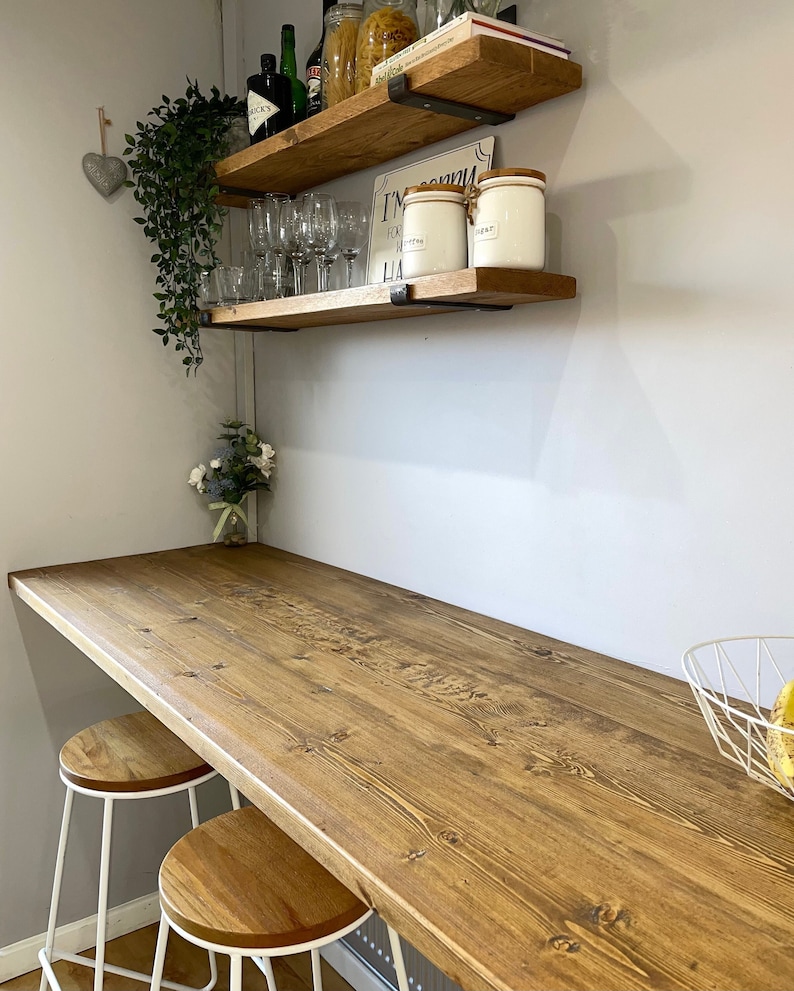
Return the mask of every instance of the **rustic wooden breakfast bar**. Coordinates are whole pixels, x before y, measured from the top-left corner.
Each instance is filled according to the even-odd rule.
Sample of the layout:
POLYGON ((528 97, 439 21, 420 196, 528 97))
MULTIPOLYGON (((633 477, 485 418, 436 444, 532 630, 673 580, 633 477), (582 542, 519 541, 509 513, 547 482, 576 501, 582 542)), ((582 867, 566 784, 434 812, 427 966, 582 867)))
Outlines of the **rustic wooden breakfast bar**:
POLYGON ((686 683, 354 574, 258 544, 232 550, 213 545, 24 571, 8 576, 12 590, 207 760, 441 969, 467 989, 606 991, 622 989, 791 989, 794 985, 794 803, 748 779, 718 756, 686 683))

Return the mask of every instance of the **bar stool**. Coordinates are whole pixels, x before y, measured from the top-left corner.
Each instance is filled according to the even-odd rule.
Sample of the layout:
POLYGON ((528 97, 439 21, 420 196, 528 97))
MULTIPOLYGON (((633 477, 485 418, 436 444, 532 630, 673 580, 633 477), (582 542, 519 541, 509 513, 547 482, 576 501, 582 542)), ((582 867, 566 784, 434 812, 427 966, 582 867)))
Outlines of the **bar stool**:
MULTIPOLYGON (((105 971, 149 983, 151 975, 107 964, 105 958, 108 889, 113 812, 115 801, 154 798, 188 790, 192 827, 198 826, 197 786, 215 777, 218 773, 146 710, 100 722, 73 736, 62 748, 59 759, 60 777, 67 787, 56 862, 46 941, 38 956, 42 967, 41 991, 46 991, 48 984, 57 991, 62 991, 51 964, 59 959, 95 968, 94 991, 102 991, 105 971), (54 940, 63 872, 73 802, 75 793, 102 799, 104 804, 101 847, 95 960, 80 954, 55 951, 54 940)), ((203 991, 209 991, 217 979, 216 961, 210 956, 210 981, 203 991)), ((240 808, 238 792, 230 786, 233 808, 240 808)), ((166 987, 184 990, 186 986, 168 982, 166 987)))
MULTIPOLYGON (((153 969, 151 991, 160 991, 168 937, 171 928, 196 946, 230 955, 230 991, 242 991, 242 958, 251 958, 265 975, 269 991, 277 991, 271 958, 310 950, 314 991, 322 991, 319 948, 340 938, 364 923, 373 911, 257 809, 249 806, 209 820, 180 838, 165 857, 160 869, 159 888, 162 913, 153 969)), ((400 991, 409 989, 398 935, 389 926, 389 936, 400 991)))

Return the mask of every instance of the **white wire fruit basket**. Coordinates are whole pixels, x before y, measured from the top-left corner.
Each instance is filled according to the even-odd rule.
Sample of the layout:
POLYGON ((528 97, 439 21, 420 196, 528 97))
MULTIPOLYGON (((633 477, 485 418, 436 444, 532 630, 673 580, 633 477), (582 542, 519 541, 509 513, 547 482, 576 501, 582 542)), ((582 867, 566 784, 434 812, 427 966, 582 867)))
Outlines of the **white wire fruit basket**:
POLYGON ((789 774, 768 744, 769 731, 794 746, 794 729, 772 724, 769 720, 770 711, 780 690, 794 675, 794 637, 766 636, 728 638, 700 643, 685 651, 682 660, 684 673, 719 751, 727 759, 743 768, 751 778, 774 789, 794 802, 794 772, 789 766, 789 774))

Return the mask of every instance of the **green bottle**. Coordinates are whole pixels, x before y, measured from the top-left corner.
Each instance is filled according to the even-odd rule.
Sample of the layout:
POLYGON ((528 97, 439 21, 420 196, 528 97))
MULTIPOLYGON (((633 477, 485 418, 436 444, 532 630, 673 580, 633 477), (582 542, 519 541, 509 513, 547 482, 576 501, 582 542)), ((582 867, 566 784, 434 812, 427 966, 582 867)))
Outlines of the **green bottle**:
POLYGON ((305 84, 298 78, 295 48, 295 37, 294 24, 283 24, 281 34, 281 50, 280 73, 289 78, 292 90, 292 101, 294 122, 296 123, 305 119, 307 114, 307 94, 305 84))

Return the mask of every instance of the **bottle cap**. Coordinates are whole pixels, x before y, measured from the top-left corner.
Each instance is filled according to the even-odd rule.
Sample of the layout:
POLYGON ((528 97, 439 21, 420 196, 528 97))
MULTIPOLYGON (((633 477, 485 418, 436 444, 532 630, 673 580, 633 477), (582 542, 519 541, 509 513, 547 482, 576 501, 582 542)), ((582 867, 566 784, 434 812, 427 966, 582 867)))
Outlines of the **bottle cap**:
POLYGON ((295 29, 293 24, 283 24, 282 27, 282 32, 290 32, 294 33, 295 29))
POLYGON ((262 72, 274 72, 276 67, 276 58, 274 54, 268 54, 262 54, 260 59, 261 69, 262 72))

